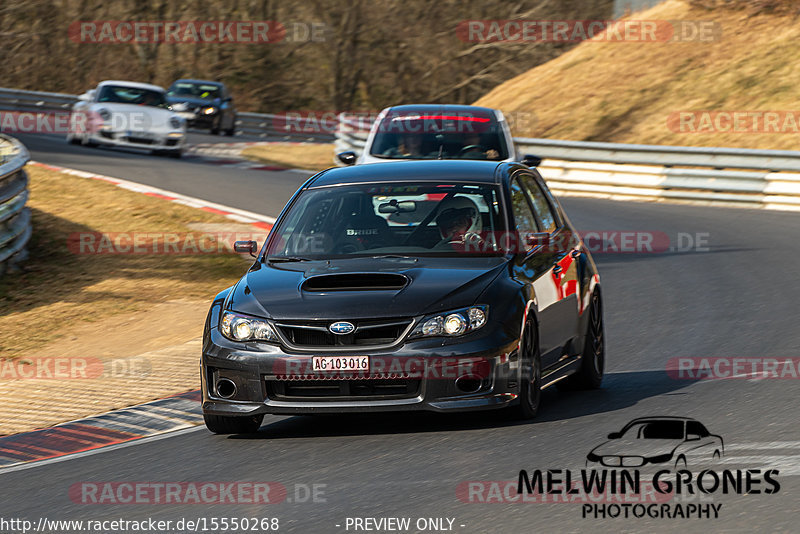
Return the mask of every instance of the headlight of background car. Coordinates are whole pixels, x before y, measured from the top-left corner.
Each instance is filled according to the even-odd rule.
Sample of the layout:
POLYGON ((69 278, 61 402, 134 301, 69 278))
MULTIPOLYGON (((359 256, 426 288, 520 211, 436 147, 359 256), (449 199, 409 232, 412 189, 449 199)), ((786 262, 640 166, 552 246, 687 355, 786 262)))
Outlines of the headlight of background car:
POLYGON ((180 129, 182 125, 182 120, 178 117, 171 117, 169 120, 170 126, 175 129, 180 129))
POLYGON ((208 115, 216 113, 217 109, 214 107, 213 106, 209 107, 203 108, 203 114, 208 115))
POLYGON ((459 336, 471 332, 480 328, 486 324, 488 316, 488 306, 484 305, 470 307, 425 317, 412 332, 410 337, 459 336))
POLYGON ((227 311, 222 314, 220 322, 220 330, 225 337, 235 341, 252 341, 256 340, 267 341, 277 341, 278 339, 272 327, 266 320, 227 311))

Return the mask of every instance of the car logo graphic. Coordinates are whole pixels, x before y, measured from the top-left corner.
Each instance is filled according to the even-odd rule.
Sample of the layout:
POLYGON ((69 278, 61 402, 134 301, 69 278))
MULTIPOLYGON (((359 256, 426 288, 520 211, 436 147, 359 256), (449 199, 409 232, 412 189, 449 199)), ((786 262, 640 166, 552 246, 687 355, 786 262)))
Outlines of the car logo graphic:
POLYGON ((698 421, 688 417, 644 417, 630 421, 621 431, 608 434, 608 441, 594 448, 587 456, 587 466, 600 465, 607 467, 641 467, 647 465, 666 465, 673 466, 677 469, 719 461, 724 453, 723 441, 721 436, 710 433, 704 425, 698 421))
POLYGON ((335 334, 340 335, 344 335, 352 333, 355 331, 355 327, 352 323, 344 321, 339 321, 341 322, 336 322, 329 325, 329 331, 335 334))

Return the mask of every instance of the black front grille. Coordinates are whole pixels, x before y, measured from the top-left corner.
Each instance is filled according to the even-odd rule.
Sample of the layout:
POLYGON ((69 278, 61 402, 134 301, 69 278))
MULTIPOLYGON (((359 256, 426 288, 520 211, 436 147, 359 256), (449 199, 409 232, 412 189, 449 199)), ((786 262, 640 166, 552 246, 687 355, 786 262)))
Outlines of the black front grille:
POLYGON ((320 347, 343 346, 370 346, 391 344, 398 340, 411 323, 412 319, 352 322, 356 327, 355 333, 343 335, 331 333, 328 328, 332 321, 292 323, 282 322, 277 325, 284 337, 292 344, 298 346, 320 347))
POLYGON ((376 400, 398 398, 412 398, 418 395, 421 381, 417 379, 356 379, 352 380, 267 380, 268 396, 273 399, 283 399, 290 398, 294 400, 303 399, 334 398, 345 400, 349 398, 356 398, 363 399, 367 397, 376 400))
POLYGON ((146 144, 148 145, 153 144, 154 140, 153 139, 137 137, 133 136, 128 136, 127 140, 132 143, 142 144, 146 144))

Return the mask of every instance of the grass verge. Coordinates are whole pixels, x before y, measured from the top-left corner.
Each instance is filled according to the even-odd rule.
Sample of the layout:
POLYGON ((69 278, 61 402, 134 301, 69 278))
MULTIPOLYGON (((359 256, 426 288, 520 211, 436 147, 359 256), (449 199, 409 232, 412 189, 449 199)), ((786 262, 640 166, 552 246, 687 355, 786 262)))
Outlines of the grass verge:
POLYGON ((273 143, 249 147, 243 150, 241 155, 254 161, 292 168, 296 168, 320 171, 335 166, 333 161, 334 153, 334 144, 301 143, 273 143))
MULTIPOLYGON (((180 300, 209 302, 213 295, 236 280, 246 267, 239 255, 227 253, 171 255, 165 254, 80 254, 68 246, 69 237, 90 232, 121 232, 186 233, 192 231, 190 224, 204 223, 231 224, 230 220, 221 216, 127 190, 100 181, 85 179, 34 166, 28 166, 31 196, 28 204, 31 210, 34 232, 29 248, 30 257, 22 266, 23 272, 7 273, 0 281, 0 354, 6 358, 30 355, 47 343, 70 336, 83 325, 97 323, 96 336, 101 337, 114 328, 113 317, 148 310, 157 304, 180 300)), ((191 335, 197 338, 202 331, 202 322, 191 335)))
POLYGON ((634 14, 629 18, 642 21, 686 21, 692 31, 698 28, 691 20, 714 29, 700 38, 679 42, 637 42, 587 41, 556 58, 500 85, 475 103, 500 109, 512 118, 517 114, 535 114, 537 120, 512 129, 514 136, 650 144, 785 149, 796 150, 800 124, 796 89, 800 82, 800 71, 795 66, 800 50, 800 26, 792 13, 730 9, 728 3, 713 10, 679 0, 668 0, 647 11, 634 14), (769 112, 779 119, 777 127, 767 127, 758 112, 769 112), (731 122, 734 112, 755 114, 737 126, 731 122))

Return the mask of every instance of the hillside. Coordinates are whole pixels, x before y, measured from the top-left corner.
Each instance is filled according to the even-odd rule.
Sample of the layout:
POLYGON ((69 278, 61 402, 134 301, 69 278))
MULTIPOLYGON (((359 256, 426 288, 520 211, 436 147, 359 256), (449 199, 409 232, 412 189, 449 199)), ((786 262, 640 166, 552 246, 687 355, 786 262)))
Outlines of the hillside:
POLYGON ((525 122, 530 126, 513 131, 516 136, 651 144, 790 149, 800 149, 800 72, 796 65, 800 54, 800 25, 789 9, 783 14, 750 9, 704 9, 680 0, 670 0, 651 9, 631 15, 629 19, 656 21, 683 20, 716 22, 722 34, 709 42, 615 42, 587 41, 558 57, 498 86, 475 103, 498 108, 511 115, 515 112, 534 113, 537 120, 525 122))

